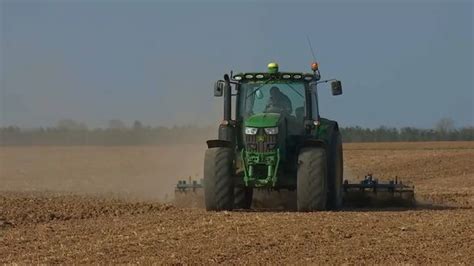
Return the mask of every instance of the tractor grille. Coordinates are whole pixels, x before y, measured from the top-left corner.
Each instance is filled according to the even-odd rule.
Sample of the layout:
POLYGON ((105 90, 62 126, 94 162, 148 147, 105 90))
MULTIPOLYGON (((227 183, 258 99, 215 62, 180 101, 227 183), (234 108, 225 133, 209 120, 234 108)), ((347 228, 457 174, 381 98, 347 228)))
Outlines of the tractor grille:
POLYGON ((245 137, 246 147, 248 151, 263 153, 261 152, 269 152, 273 151, 277 148, 278 144, 278 135, 267 135, 264 130, 263 128, 259 128, 257 134, 255 135, 245 135, 245 137))

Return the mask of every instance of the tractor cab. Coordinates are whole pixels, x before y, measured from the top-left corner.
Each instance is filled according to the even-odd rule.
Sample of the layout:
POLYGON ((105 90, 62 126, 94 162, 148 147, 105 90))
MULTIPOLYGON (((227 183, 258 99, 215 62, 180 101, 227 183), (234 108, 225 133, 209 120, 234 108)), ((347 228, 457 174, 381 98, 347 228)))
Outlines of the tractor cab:
MULTIPOLYGON (((273 79, 259 80, 246 79, 241 81, 238 88, 239 92, 237 99, 238 106, 236 116, 238 120, 245 121, 248 128, 256 127, 260 127, 259 122, 266 117, 272 116, 278 118, 277 120, 284 119, 290 124, 289 128, 292 134, 303 134, 304 128, 305 109, 312 110, 317 110, 317 108, 311 108, 311 101, 310 84, 301 78, 297 80, 288 78, 293 76, 302 77, 302 74, 292 74, 286 73, 280 76, 289 77, 285 80, 280 77, 274 77, 273 79)), ((255 76, 252 74, 245 74, 242 76, 255 76)), ((248 133, 252 133, 252 129, 246 129, 248 133)), ((278 128, 272 132, 278 133, 278 128)), ((317 112, 313 115, 317 118, 317 112)), ((312 75, 307 77, 312 79, 312 75)))
POLYGON ((254 72, 240 73, 230 77, 226 74, 222 80, 217 81, 214 88, 214 95, 218 97, 224 95, 224 115, 223 124, 232 124, 231 114, 232 110, 230 96, 236 96, 235 118, 236 122, 253 121, 259 121, 258 117, 262 117, 266 114, 278 114, 282 117, 286 118, 291 124, 291 130, 302 134, 302 130, 310 128, 320 119, 318 105, 317 84, 331 82, 333 96, 342 94, 342 87, 340 81, 333 79, 320 81, 320 77, 319 67, 317 63, 312 64, 313 73, 291 72, 279 72, 278 64, 271 62, 268 66, 268 72, 254 72), (234 85, 234 89, 235 93, 232 92, 231 86, 234 85), (228 89, 227 93, 223 92, 228 89))

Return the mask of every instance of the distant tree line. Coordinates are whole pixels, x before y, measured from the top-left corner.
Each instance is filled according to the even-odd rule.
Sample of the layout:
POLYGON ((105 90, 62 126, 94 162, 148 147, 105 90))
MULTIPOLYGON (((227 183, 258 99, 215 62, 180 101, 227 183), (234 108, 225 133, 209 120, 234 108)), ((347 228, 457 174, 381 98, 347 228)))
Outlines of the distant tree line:
MULTIPOLYGON (((132 126, 128 127, 120 120, 110 120, 106 128, 89 129, 85 124, 70 120, 61 120, 53 127, 25 129, 14 126, 0 128, 0 146, 29 145, 104 145, 108 146, 123 145, 159 145, 183 143, 203 143, 208 139, 217 137, 217 128, 213 126, 206 127, 190 126, 160 127, 153 127, 144 125, 139 121, 135 121, 132 126)), ((356 127, 342 127, 341 131, 344 142, 371 142, 394 141, 439 141, 443 140, 450 141, 474 141, 474 127, 454 128, 452 120, 448 119, 442 119, 436 125, 434 129, 423 129, 411 127, 393 128, 383 126, 375 129, 356 127)))
POLYGON ((216 129, 209 127, 186 126, 164 127, 157 127, 145 126, 139 121, 135 121, 132 127, 128 127, 120 120, 110 120, 107 128, 99 128, 89 129, 85 124, 76 122, 72 120, 62 120, 54 127, 27 129, 12 126, 0 128, 0 146, 19 145, 103 145, 107 146, 130 145, 155 145, 185 143, 204 143, 205 140, 216 135, 216 129))
POLYGON ((384 142, 407 141, 474 141, 474 127, 467 127, 446 132, 443 132, 431 129, 422 129, 411 127, 404 127, 399 129, 395 128, 382 127, 372 129, 357 127, 351 127, 341 128, 341 132, 344 142, 384 142))

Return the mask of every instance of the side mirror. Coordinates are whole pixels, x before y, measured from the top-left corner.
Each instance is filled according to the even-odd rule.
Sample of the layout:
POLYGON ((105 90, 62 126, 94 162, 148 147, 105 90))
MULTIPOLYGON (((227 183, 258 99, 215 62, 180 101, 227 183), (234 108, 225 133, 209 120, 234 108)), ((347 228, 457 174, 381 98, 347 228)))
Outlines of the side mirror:
POLYGON ((225 84, 223 81, 217 81, 214 86, 214 96, 217 97, 221 97, 223 94, 223 92, 225 84))
POLYGON ((332 95, 336 96, 337 95, 341 95, 342 93, 342 86, 341 81, 337 80, 332 82, 331 83, 332 95))

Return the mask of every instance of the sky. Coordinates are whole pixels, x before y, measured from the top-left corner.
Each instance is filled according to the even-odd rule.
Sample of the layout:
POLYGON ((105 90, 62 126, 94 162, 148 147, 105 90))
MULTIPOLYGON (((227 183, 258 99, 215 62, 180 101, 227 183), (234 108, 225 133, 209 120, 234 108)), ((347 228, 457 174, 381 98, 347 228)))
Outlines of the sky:
POLYGON ((52 126, 62 119, 73 119, 94 127, 106 126, 110 119, 119 119, 131 124, 135 119, 154 126, 195 125, 216 125, 222 114, 222 98, 213 98, 213 83, 231 70, 239 72, 266 71, 266 65, 272 61, 278 62, 282 71, 309 72, 312 59, 306 36, 311 40, 323 78, 337 78, 342 81, 344 94, 336 97, 331 95, 329 86, 320 86, 320 111, 323 117, 337 120, 341 126, 377 127, 382 126, 432 128, 440 118, 453 118, 456 127, 474 126, 474 80, 473 76, 474 46, 473 17, 474 6, 472 1, 327 1, 299 2, 217 1, 213 2, 105 1, 16 1, 0 0, 0 126, 17 125, 24 127, 52 126))

